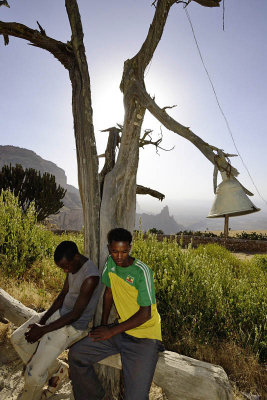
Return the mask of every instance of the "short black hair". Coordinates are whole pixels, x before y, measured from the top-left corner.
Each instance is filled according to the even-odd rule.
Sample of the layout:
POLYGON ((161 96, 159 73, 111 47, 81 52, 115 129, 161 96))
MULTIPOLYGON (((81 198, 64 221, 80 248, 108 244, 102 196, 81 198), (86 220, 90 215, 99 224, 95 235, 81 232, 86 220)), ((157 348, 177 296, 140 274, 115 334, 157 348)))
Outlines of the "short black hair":
POLYGON ((65 258, 69 261, 73 259, 75 255, 79 253, 77 245, 72 241, 62 241, 56 248, 54 254, 54 259, 55 263, 59 262, 62 258, 65 258))
POLYGON ((116 228, 111 230, 110 230, 107 235, 108 243, 111 244, 113 240, 114 241, 119 242, 117 241, 128 242, 130 245, 132 241, 132 234, 127 230, 123 228, 116 228))

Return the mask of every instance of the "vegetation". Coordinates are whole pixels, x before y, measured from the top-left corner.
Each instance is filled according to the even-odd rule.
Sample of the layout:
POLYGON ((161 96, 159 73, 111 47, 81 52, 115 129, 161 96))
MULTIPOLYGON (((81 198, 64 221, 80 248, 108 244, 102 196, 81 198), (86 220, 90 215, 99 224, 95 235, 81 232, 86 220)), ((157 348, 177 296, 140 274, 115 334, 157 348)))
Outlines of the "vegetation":
POLYGON ((31 204, 34 200, 38 221, 42 221, 50 215, 57 214, 64 204, 61 200, 65 197, 66 190, 59 185, 56 184, 55 180, 55 176, 48 173, 41 174, 40 172, 32 168, 28 168, 24 170, 20 164, 16 164, 16 167, 9 165, 4 165, 0 172, 0 191, 3 190, 9 189, 18 197, 20 206, 25 214, 31 204))
POLYGON ((0 259, 2 267, 7 275, 13 275, 22 276, 27 268, 31 266, 33 262, 39 259, 51 256, 54 243, 54 238, 52 234, 44 229, 39 225, 37 225, 37 215, 34 207, 34 203, 30 203, 26 211, 22 212, 18 198, 8 189, 2 191, 0 195, 0 259))
MULTIPOLYGON (((178 235, 185 235, 203 237, 224 237, 224 236, 223 232, 218 235, 213 232, 207 230, 203 232, 201 231, 183 230, 185 231, 180 231, 175 234, 178 235)), ((256 232, 248 233, 244 231, 240 233, 236 233, 233 237, 232 235, 233 238, 249 240, 267 240, 267 235, 263 233, 258 233, 256 232)), ((158 232, 154 232, 152 233, 156 233, 158 232)))
POLYGON ((203 246, 183 252, 174 239, 158 242, 155 235, 148 235, 145 241, 141 232, 135 239, 132 254, 141 259, 153 268, 155 275, 158 304, 163 323, 163 332, 166 342, 174 349, 179 341, 190 333, 203 343, 211 343, 217 340, 233 341, 243 347, 249 348, 263 359, 266 348, 266 339, 263 334, 266 326, 267 292, 266 285, 267 281, 265 272, 267 256, 258 256, 250 262, 246 262, 239 260, 224 248, 217 245, 209 245, 203 246))
POLYGON ((159 234, 163 235, 165 233, 160 229, 159 229, 152 227, 154 228, 149 229, 148 233, 149 232, 152 234, 159 234))
POLYGON ((200 231, 184 230, 185 231, 180 231, 175 235, 186 235, 193 236, 210 237, 218 237, 218 235, 217 235, 212 232, 206 231, 202 232, 200 231))
POLYGON ((255 233, 257 232, 248 233, 244 231, 239 234, 236 234, 235 237, 240 239, 251 240, 267 240, 267 235, 262 233, 255 233))
MULTIPOLYGON (((267 298, 266 287, 267 256, 257 255, 248 261, 241 261, 225 249, 217 245, 201 246, 197 249, 182 250, 174 238, 157 241, 157 235, 149 233, 144 236, 140 231, 135 237, 132 254, 149 265, 154 271, 158 308, 162 318, 163 338, 166 348, 196 358, 222 365, 230 377, 244 390, 264 393, 264 373, 259 361, 264 362, 266 358, 266 314, 267 298)), ((2 269, 0 275, 0 286, 28 306, 41 310, 47 307, 56 296, 64 280, 64 273, 53 264, 53 253, 56 245, 63 240, 75 240, 81 252, 83 248, 83 234, 66 234, 58 236, 36 224, 36 217, 32 204, 26 214, 22 214, 17 200, 10 191, 5 191, 0 198, 0 253, 2 269)))

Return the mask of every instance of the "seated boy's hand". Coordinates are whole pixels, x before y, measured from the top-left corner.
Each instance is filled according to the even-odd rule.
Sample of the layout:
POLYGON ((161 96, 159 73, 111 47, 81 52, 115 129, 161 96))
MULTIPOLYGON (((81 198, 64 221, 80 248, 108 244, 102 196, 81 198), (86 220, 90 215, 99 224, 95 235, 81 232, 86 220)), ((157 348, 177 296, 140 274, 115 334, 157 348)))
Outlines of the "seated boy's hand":
POLYGON ((99 326, 90 331, 89 335, 88 336, 92 338, 93 341, 97 341, 106 340, 114 336, 113 327, 105 326, 99 326))
POLYGON ((37 341, 45 334, 44 328, 45 327, 36 323, 34 324, 29 325, 29 326, 30 329, 25 333, 25 337, 28 343, 33 343, 37 341))

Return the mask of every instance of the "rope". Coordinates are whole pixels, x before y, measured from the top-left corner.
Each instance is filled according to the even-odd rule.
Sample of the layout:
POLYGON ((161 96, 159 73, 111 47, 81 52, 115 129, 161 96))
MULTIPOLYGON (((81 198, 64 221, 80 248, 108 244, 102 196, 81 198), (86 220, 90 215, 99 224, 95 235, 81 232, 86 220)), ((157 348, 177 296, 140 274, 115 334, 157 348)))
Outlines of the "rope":
MULTIPOLYGON (((197 47, 200 58, 210 83, 218 106, 221 113, 224 119, 229 133, 233 142, 235 149, 241 160, 243 165, 247 172, 256 191, 265 204, 267 205, 267 202, 263 197, 259 191, 242 157, 237 147, 230 125, 226 116, 223 110, 217 95, 216 90, 211 78, 204 61, 198 42, 190 16, 188 11, 187 8, 184 8, 187 18, 191 27, 195 43, 197 47)), ((223 23, 223 28, 224 26, 224 21, 223 23)))

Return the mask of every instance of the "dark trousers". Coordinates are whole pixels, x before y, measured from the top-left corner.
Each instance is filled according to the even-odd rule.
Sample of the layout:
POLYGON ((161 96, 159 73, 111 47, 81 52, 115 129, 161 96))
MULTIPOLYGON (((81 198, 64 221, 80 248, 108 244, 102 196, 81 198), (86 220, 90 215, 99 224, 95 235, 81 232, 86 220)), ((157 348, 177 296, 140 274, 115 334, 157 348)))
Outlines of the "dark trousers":
POLYGON ((141 339, 122 333, 115 336, 106 341, 93 342, 90 337, 86 337, 73 345, 70 349, 69 354, 70 376, 72 383, 75 400, 102 400, 105 394, 92 365, 93 364, 111 355, 121 353, 122 367, 124 379, 125 400, 149 400, 149 392, 158 358, 158 352, 161 351, 161 341, 150 339, 141 339))

